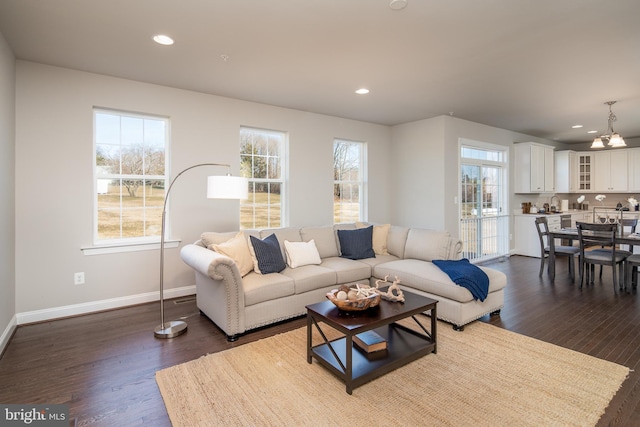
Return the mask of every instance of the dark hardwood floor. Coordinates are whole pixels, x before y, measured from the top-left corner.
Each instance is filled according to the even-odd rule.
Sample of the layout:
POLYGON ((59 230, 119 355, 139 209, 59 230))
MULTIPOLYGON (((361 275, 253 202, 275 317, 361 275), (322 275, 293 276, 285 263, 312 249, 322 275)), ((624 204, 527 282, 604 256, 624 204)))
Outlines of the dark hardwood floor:
MULTIPOLYGON (((234 343, 228 343, 223 333, 198 312, 193 297, 167 302, 166 315, 168 319, 185 317, 189 326, 187 334, 171 340, 154 339, 153 329, 159 322, 159 305, 154 303, 99 313, 18 327, 0 360, 0 403, 70 404, 70 415, 77 425, 132 426, 137 425, 170 426, 169 420, 153 375, 157 370, 305 325, 304 317, 246 334, 234 343)), ((599 425, 640 425, 640 304, 637 292, 614 294, 610 270, 605 268, 602 281, 581 289, 570 281, 566 264, 559 261, 555 283, 550 281, 545 273, 542 278, 538 277, 539 259, 515 256, 505 260, 485 264, 506 273, 508 277, 505 304, 500 316, 485 316, 482 321, 519 333, 627 366, 632 372, 610 404, 599 425)))

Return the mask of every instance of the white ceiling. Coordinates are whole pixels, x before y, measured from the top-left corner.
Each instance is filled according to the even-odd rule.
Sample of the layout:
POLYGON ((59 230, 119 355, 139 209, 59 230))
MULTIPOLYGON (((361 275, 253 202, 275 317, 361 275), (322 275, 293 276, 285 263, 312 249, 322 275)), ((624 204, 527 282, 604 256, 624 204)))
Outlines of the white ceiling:
POLYGON ((391 10, 388 0, 0 0, 0 32, 20 59, 318 113, 390 125, 452 113, 455 117, 562 142, 586 142, 593 139, 586 130, 606 131, 608 110, 605 101, 618 100, 613 110, 619 120, 613 126, 624 138, 640 137, 640 0, 409 0, 405 10, 391 10), (156 45, 150 37, 159 33, 170 35, 176 42, 171 47, 156 45), (353 92, 362 86, 372 90, 364 97, 353 92), (584 124, 583 129, 571 130, 573 124, 584 124))

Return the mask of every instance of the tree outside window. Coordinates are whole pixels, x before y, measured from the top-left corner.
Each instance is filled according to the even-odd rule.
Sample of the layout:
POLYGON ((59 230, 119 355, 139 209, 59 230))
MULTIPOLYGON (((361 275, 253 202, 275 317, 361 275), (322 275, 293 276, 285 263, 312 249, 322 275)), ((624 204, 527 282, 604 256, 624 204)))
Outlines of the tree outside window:
POLYGON ((283 227, 285 223, 283 216, 284 208, 285 164, 285 133, 279 132, 242 127, 240 131, 240 174, 249 179, 249 198, 245 201, 241 201, 240 210, 240 228, 245 229, 255 229, 283 227))
POLYGON ((165 161, 168 144, 168 119, 106 110, 94 110, 95 184, 96 192, 94 242, 100 243, 128 240, 154 240, 160 236, 162 212, 165 190, 165 161))
POLYGON ((364 220, 364 203, 363 199, 364 177, 363 165, 364 153, 364 143, 337 139, 334 142, 334 223, 340 223, 360 221, 364 220))

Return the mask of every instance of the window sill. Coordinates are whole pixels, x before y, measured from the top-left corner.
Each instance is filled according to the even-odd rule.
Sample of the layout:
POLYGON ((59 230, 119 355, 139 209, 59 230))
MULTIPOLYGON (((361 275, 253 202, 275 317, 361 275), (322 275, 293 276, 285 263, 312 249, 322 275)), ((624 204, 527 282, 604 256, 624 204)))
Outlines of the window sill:
MULTIPOLYGON (((160 242, 152 242, 148 243, 125 243, 110 245, 105 245, 85 247, 80 248, 84 255, 97 255, 119 253, 143 251, 160 249, 160 242)), ((182 240, 165 240, 164 245, 165 249, 170 248, 177 248, 182 240)))

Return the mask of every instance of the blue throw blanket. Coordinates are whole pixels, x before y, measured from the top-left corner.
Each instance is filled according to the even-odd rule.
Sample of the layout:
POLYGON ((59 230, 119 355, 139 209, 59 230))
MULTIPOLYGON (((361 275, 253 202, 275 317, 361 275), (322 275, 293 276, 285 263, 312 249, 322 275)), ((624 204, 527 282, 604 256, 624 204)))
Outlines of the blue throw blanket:
POLYGON ((484 301, 488 295, 489 281, 487 274, 475 265, 470 263, 468 259, 465 258, 460 260, 435 260, 431 261, 450 277, 453 282, 460 286, 464 287, 470 291, 475 300, 484 301))

